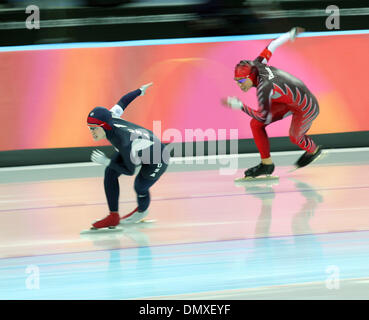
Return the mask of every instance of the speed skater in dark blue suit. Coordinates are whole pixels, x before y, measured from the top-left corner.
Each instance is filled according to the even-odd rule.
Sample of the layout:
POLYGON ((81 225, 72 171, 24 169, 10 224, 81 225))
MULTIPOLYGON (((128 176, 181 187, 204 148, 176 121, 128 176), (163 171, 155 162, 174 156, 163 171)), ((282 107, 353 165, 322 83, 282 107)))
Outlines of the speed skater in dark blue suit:
POLYGON ((167 169, 170 156, 164 144, 149 130, 120 118, 129 104, 136 98, 145 94, 145 92, 153 83, 149 83, 136 90, 128 93, 122 97, 114 107, 109 110, 102 107, 97 107, 90 111, 87 120, 88 126, 95 141, 106 139, 112 144, 116 152, 110 160, 102 151, 94 150, 91 155, 91 161, 105 166, 104 188, 109 209, 109 215, 103 219, 93 223, 92 229, 98 229, 117 226, 120 223, 136 223, 141 221, 147 216, 150 203, 150 194, 149 189, 154 185, 167 169), (121 217, 118 210, 119 196, 120 191, 118 177, 122 175, 134 176, 137 166, 141 166, 134 183, 134 188, 137 195, 137 208, 130 213, 121 217))

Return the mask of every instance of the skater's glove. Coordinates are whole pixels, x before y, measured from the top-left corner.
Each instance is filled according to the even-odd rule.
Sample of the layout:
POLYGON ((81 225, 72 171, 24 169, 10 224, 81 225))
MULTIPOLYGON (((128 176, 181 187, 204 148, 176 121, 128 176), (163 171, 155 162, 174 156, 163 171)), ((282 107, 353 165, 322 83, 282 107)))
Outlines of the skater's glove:
POLYGON ((147 88, 153 85, 153 82, 143 85, 140 87, 141 93, 140 95, 142 96, 144 95, 146 90, 147 90, 147 88))
POLYGON ((290 36, 290 41, 293 42, 299 34, 305 31, 305 29, 300 27, 296 27, 292 28, 289 32, 290 36))
POLYGON ((236 97, 227 97, 226 104, 227 105, 233 109, 236 109, 241 110, 243 107, 243 103, 236 97))
POLYGON ((109 165, 111 161, 108 157, 106 157, 104 153, 99 150, 94 150, 91 155, 91 161, 105 166, 109 166, 109 165))

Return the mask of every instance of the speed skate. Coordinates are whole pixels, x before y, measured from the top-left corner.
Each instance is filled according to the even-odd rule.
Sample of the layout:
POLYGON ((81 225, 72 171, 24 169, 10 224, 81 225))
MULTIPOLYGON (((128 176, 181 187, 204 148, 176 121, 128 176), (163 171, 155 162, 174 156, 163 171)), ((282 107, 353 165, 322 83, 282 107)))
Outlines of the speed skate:
POLYGON ((122 232, 124 231, 124 227, 128 227, 134 225, 141 225, 154 223, 158 220, 152 219, 141 219, 141 220, 134 222, 123 222, 121 221, 118 226, 113 226, 102 228, 96 228, 92 227, 89 229, 84 230, 80 232, 81 236, 83 234, 98 234, 122 232))
POLYGON ((145 219, 149 212, 148 210, 140 211, 137 208, 125 216, 120 217, 118 212, 110 212, 108 216, 101 220, 94 222, 89 230, 85 230, 81 232, 81 234, 92 233, 122 232, 123 231, 122 226, 128 226, 133 224, 152 223, 156 221, 151 219, 145 219))
POLYGON ((120 225, 128 225, 133 224, 148 223, 152 223, 156 221, 157 220, 147 219, 146 218, 149 212, 148 209, 147 209, 143 211, 139 211, 137 206, 137 208, 128 214, 120 218, 119 226, 120 225))
POLYGON ((326 150, 322 150, 320 145, 319 147, 318 145, 318 152, 312 156, 308 157, 306 156, 306 152, 302 155, 294 165, 294 166, 291 170, 287 171, 290 173, 303 168, 308 165, 319 160, 326 158, 327 154, 326 150))
POLYGON ((275 168, 274 164, 267 164, 260 162, 257 166, 247 169, 244 173, 244 177, 236 179, 235 182, 242 182, 259 181, 272 180, 279 179, 279 177, 277 176, 273 176, 274 168, 275 168))
POLYGON ((158 221, 154 219, 141 219, 141 220, 134 222, 126 222, 124 223, 121 221, 118 226, 114 226, 102 228, 97 228, 91 227, 90 229, 82 230, 80 233, 81 235, 86 234, 104 234, 111 233, 124 232, 124 227, 128 227, 134 225, 144 225, 154 223, 158 221))

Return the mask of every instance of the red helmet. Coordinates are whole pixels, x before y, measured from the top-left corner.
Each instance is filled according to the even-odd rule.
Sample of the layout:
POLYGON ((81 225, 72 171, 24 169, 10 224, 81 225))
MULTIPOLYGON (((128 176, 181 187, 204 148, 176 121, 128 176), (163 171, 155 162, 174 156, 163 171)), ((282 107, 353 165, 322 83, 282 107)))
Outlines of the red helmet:
POLYGON ((95 107, 89 114, 87 120, 87 125, 90 127, 101 127, 106 130, 111 130, 112 128, 112 116, 111 112, 107 109, 102 107, 95 107))
POLYGON ((254 65, 251 61, 243 60, 236 64, 234 77, 236 80, 242 78, 248 78, 252 81, 254 85, 256 85, 257 79, 257 70, 254 66, 254 65))
POLYGON ((252 66, 251 65, 248 61, 244 60, 241 61, 236 65, 235 70, 235 78, 243 78, 247 77, 251 74, 252 70, 252 66))

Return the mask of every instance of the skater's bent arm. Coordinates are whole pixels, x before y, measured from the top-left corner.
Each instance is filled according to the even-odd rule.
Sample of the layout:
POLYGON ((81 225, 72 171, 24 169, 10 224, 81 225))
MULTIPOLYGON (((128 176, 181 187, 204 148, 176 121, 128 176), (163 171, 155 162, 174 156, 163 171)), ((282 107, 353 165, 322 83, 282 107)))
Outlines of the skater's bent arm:
POLYGON ((294 40, 297 36, 299 34, 305 30, 303 28, 295 27, 290 30, 290 31, 283 34, 279 37, 276 39, 272 40, 269 44, 261 53, 256 59, 258 61, 265 64, 269 61, 272 55, 277 48, 283 44, 288 41, 294 41, 294 40))
POLYGON ((227 99, 223 99, 221 100, 223 105, 232 108, 232 109, 241 110, 247 114, 254 119, 259 121, 264 122, 266 118, 265 117, 261 112, 253 109, 243 103, 242 101, 235 97, 228 97, 227 99))
POLYGON ((259 105, 259 109, 258 112, 263 116, 264 120, 263 120, 265 124, 269 124, 271 121, 272 114, 271 113, 271 101, 274 90, 273 89, 273 84, 270 82, 263 82, 258 85, 257 92, 258 101, 259 105))
POLYGON ((119 159, 115 161, 112 160, 109 166, 114 170, 123 174, 128 175, 133 175, 135 172, 136 165, 131 161, 130 152, 131 154, 131 144, 129 139, 129 135, 122 135, 120 140, 119 145, 117 145, 116 149, 119 153, 120 157, 116 157, 113 159, 119 159))
POLYGON ((123 164, 119 163, 111 162, 109 166, 109 167, 117 172, 125 175, 132 176, 135 172, 135 170, 133 170, 133 171, 126 168, 123 164))
POLYGON ((243 111, 247 114, 254 119, 259 121, 264 122, 266 118, 265 117, 263 114, 258 111, 251 108, 246 105, 243 105, 242 110, 243 111))
POLYGON ((120 152, 121 157, 123 158, 123 162, 117 162, 111 161, 109 165, 109 167, 117 172, 121 173, 125 175, 129 175, 130 176, 134 174, 136 166, 131 162, 129 154, 128 155, 128 159, 125 151, 124 153, 120 152))

